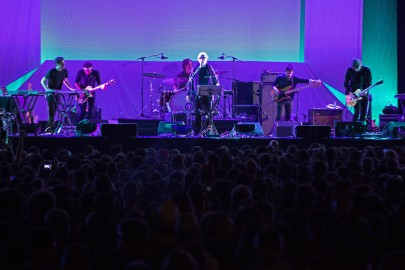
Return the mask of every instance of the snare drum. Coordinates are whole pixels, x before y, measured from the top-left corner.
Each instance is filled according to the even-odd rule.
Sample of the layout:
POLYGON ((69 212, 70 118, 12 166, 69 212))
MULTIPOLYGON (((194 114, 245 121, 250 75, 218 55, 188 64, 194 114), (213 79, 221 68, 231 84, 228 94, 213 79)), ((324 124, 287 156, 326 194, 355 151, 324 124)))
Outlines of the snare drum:
POLYGON ((179 91, 171 97, 169 104, 172 112, 185 112, 193 110, 193 106, 192 103, 187 103, 186 99, 187 93, 187 91, 179 91))
POLYGON ((174 94, 174 92, 170 91, 164 91, 166 92, 162 92, 160 98, 159 103, 159 107, 160 105, 161 109, 165 110, 167 109, 166 104, 167 103, 169 103, 171 98, 174 94))

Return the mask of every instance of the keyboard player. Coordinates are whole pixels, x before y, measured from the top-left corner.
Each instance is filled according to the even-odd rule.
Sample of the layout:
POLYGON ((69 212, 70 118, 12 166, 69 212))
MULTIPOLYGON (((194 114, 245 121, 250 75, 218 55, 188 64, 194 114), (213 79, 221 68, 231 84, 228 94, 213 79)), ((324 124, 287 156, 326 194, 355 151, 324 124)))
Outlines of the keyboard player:
POLYGON ((45 90, 48 109, 48 124, 45 132, 50 134, 54 133, 56 128, 55 121, 55 116, 60 97, 57 95, 48 92, 61 90, 63 83, 70 91, 75 91, 68 80, 68 71, 65 67, 64 57, 56 57, 55 60, 55 68, 50 69, 42 79, 41 82, 42 85, 45 90))

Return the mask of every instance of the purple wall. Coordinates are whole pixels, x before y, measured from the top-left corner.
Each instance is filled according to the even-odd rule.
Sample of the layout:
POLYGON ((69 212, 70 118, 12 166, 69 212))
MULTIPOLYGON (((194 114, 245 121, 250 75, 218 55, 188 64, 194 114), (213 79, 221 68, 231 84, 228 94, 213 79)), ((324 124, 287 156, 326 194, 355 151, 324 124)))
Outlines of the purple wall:
POLYGON ((40 65, 40 0, 14 0, 12 1, 0 1, 0 8, 1 12, 0 33, 1 40, 0 45, 0 85, 7 85, 40 65))

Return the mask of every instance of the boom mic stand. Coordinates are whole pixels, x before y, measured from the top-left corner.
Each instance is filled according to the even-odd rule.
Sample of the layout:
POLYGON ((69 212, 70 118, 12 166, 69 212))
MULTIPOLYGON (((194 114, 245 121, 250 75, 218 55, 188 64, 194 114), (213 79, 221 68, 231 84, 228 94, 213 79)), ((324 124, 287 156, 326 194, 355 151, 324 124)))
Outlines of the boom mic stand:
POLYGON ((157 53, 159 54, 154 54, 137 58, 137 60, 141 60, 141 81, 141 112, 139 116, 139 117, 143 117, 145 116, 144 113, 144 62, 145 58, 155 57, 159 57, 159 55, 161 59, 166 59, 163 54, 164 53, 157 53))
POLYGON ((236 81, 237 81, 235 78, 235 61, 242 61, 236 57, 228 55, 227 55, 223 53, 223 58, 232 58, 232 86, 234 86, 235 87, 233 95, 232 102, 232 117, 235 118, 236 111, 237 95, 238 94, 237 87, 238 87, 236 81))

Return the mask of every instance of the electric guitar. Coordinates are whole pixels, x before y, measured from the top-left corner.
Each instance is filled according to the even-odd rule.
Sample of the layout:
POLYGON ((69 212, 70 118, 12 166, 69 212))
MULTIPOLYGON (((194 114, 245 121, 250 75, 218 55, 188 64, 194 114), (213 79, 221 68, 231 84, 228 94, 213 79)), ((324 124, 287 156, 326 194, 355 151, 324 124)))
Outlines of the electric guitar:
POLYGON ((289 95, 289 94, 294 93, 307 88, 313 87, 317 87, 321 85, 321 81, 320 80, 316 80, 314 83, 301 87, 292 89, 292 87, 291 85, 283 88, 282 89, 278 89, 278 93, 277 93, 273 90, 272 89, 271 94, 273 101, 278 103, 279 102, 283 100, 289 99, 291 98, 289 95))
POLYGON ((87 102, 88 98, 92 97, 92 92, 96 91, 96 90, 100 89, 104 90, 106 86, 110 85, 115 83, 116 81, 115 79, 111 79, 111 80, 105 83, 93 88, 90 86, 89 86, 82 90, 85 92, 79 96, 77 102, 80 104, 87 102))
POLYGON ((383 80, 381 80, 363 90, 358 89, 354 92, 349 93, 348 97, 347 95, 346 98, 346 103, 348 107, 352 107, 356 105, 357 101, 362 99, 365 94, 371 89, 376 86, 383 84, 383 80))

